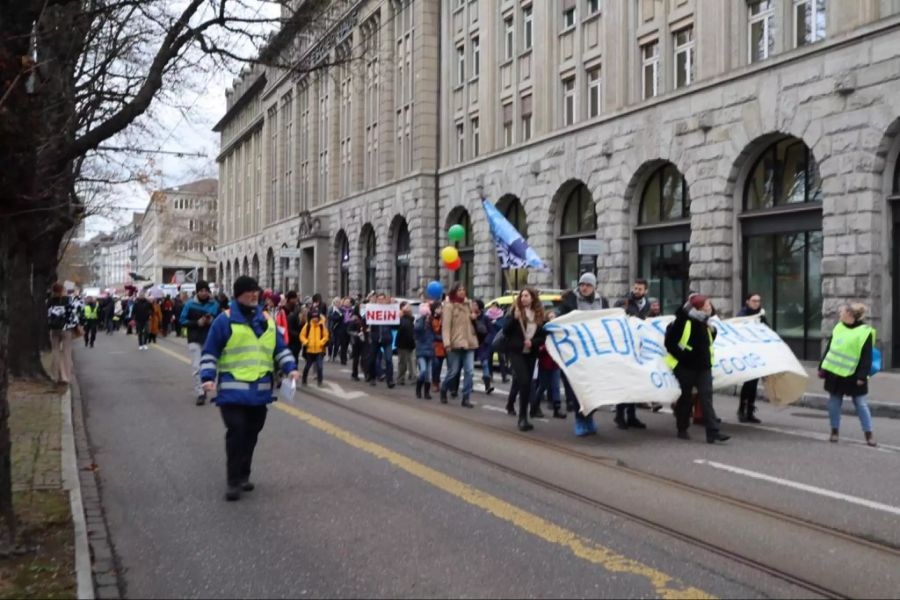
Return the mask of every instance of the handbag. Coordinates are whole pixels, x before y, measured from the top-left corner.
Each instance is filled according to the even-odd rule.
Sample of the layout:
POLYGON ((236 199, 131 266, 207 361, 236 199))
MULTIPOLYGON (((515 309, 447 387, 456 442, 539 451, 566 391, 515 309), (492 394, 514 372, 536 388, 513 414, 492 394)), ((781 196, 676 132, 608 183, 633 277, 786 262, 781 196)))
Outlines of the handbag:
POLYGON ((496 334, 491 344, 491 350, 493 353, 504 354, 508 351, 508 341, 502 330, 496 334))
POLYGON ((872 352, 872 362, 869 374, 870 377, 875 375, 882 370, 882 355, 880 351, 877 347, 873 347, 872 352))

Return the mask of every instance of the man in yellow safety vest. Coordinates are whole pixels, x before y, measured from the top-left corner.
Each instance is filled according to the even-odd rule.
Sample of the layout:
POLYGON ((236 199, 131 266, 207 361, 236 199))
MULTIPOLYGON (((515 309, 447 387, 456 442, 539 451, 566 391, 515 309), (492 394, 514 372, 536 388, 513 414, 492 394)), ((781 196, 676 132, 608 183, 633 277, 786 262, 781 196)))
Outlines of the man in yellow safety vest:
POLYGON ((82 309, 81 322, 85 332, 84 337, 85 347, 94 347, 99 321, 99 308, 94 298, 89 295, 85 300, 85 304, 82 309))
POLYGON ((709 298, 695 293, 689 299, 685 305, 676 311, 675 320, 668 326, 665 336, 665 345, 668 355, 665 360, 667 364, 673 371, 681 387, 681 395, 676 405, 675 412, 679 439, 689 440, 688 430, 693 404, 693 389, 697 388, 705 422, 707 443, 726 442, 730 437, 720 433, 716 416, 712 402, 712 367, 714 363, 714 354, 713 345, 716 333, 714 328, 707 323, 713 311, 709 298))
POLYGON ((279 368, 296 382, 300 377, 293 355, 277 331, 275 321, 259 307, 259 286, 254 278, 242 275, 234 283, 234 297, 227 312, 221 314, 212 322, 200 360, 200 371, 204 391, 215 393, 214 403, 219 406, 226 428, 227 484, 226 501, 239 500, 242 491, 249 492, 256 487, 249 480, 253 455, 259 434, 265 423, 268 404, 273 401, 275 370, 279 368))

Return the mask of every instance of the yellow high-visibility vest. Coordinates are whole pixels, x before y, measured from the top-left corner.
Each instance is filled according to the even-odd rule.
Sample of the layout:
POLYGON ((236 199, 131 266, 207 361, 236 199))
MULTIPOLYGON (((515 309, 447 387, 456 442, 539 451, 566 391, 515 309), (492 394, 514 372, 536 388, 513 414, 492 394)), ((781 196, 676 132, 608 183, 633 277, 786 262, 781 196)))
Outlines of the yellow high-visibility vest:
MULTIPOLYGON (((682 335, 678 345, 682 350, 690 351, 693 349, 689 342, 692 330, 692 323, 690 319, 686 320, 682 335)), ((707 326, 707 331, 710 342, 710 356, 711 366, 715 364, 713 344, 714 344, 714 340, 711 329, 707 326)), ((665 362, 673 371, 678 364, 678 359, 671 354, 668 354, 665 358, 665 362)))
POLYGON ((276 327, 273 319, 267 319, 267 326, 265 332, 258 338, 249 324, 231 322, 231 335, 218 361, 218 367, 219 373, 230 373, 236 381, 253 382, 274 371, 274 361, 273 357, 276 346, 276 327))
POLYGON ((863 347, 871 334, 874 346, 876 331, 871 326, 863 325, 853 328, 848 327, 840 321, 834 328, 828 352, 823 360, 822 369, 840 377, 850 377, 856 372, 861 356, 863 347))
POLYGON ((98 308, 96 305, 92 307, 91 305, 84 305, 84 316, 86 320, 98 320, 98 308))

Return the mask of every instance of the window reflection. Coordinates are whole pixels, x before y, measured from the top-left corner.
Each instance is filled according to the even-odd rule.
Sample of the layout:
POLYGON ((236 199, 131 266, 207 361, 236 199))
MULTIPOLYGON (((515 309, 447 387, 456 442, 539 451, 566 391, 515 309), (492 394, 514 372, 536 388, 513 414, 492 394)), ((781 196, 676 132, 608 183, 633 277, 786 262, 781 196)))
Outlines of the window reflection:
POLYGON ((746 184, 745 199, 745 210, 754 210, 772 208, 788 204, 814 202, 821 201, 821 182, 818 167, 807 146, 801 141, 794 138, 788 138, 773 145, 762 154, 753 168, 746 184))

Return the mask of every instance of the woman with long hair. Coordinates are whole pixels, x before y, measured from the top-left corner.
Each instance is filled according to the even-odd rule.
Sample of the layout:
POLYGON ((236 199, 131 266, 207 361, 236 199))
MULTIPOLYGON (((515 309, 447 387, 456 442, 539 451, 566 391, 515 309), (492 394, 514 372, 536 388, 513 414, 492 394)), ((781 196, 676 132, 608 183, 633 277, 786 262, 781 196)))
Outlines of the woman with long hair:
MULTIPOLYGON (((754 379, 744 383, 741 388, 738 415, 739 422, 757 424, 761 422, 755 415, 756 409, 755 405, 757 397, 759 379, 754 379)), ((762 323, 768 325, 765 315, 765 311, 762 307, 762 299, 760 294, 756 293, 750 293, 745 297, 744 304, 737 314, 738 317, 759 315, 762 323)))
POLYGON ((474 407, 470 401, 473 385, 474 354, 479 345, 474 322, 476 317, 467 298, 465 286, 460 282, 455 282, 451 288, 443 308, 442 331, 442 339, 448 362, 448 370, 440 389, 440 401, 447 404, 447 394, 452 382, 463 371, 463 395, 461 406, 468 408, 474 407))
POLYGON ((546 336, 544 329, 545 318, 543 306, 536 291, 531 288, 525 288, 518 295, 503 330, 507 343, 507 352, 515 380, 518 384, 519 397, 518 426, 520 431, 531 431, 533 427, 528 420, 531 391, 531 382, 539 349, 544 343, 546 336))

